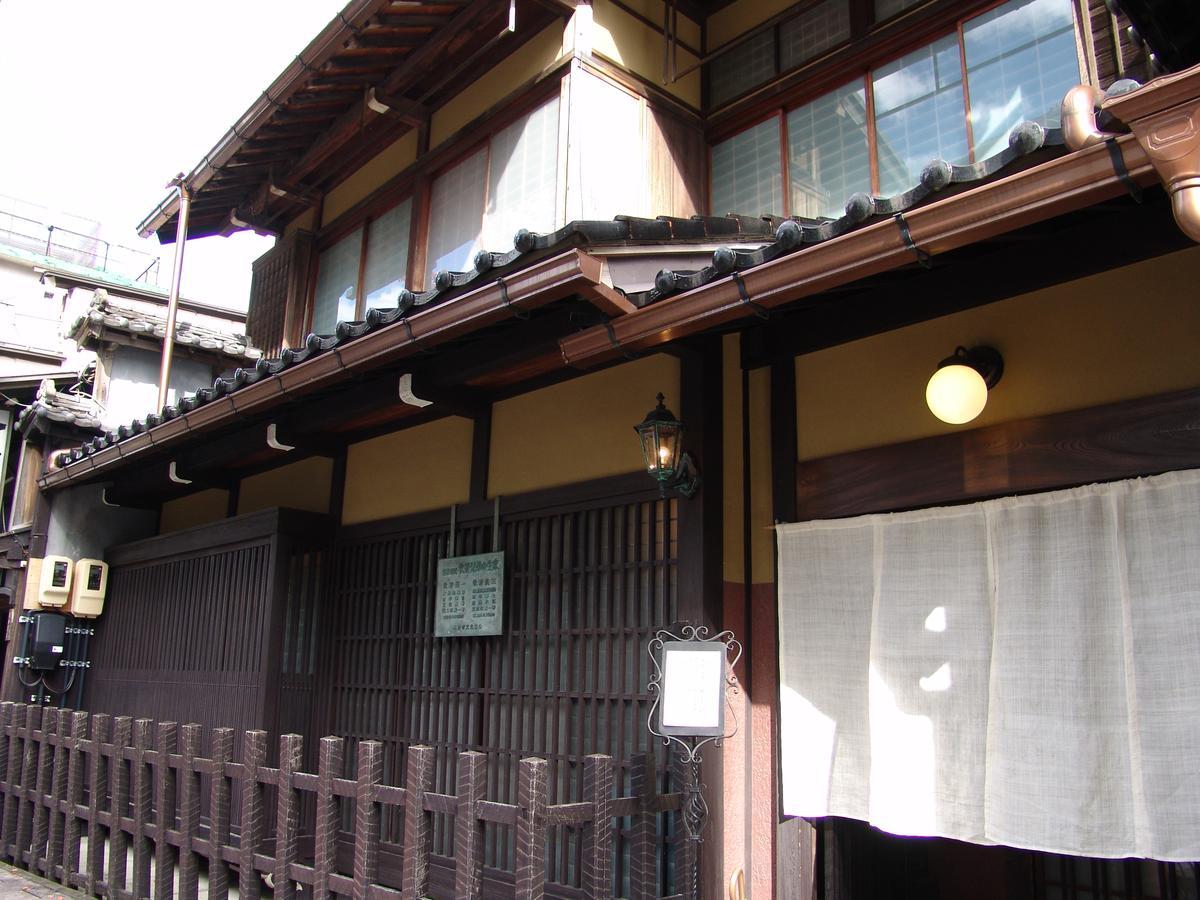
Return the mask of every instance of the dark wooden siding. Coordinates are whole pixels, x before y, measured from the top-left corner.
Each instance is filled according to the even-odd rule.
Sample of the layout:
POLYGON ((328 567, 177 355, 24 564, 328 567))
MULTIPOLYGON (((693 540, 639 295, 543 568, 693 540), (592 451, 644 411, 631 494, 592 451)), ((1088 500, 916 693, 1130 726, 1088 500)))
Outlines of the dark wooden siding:
POLYGON ((297 232, 279 243, 253 263, 252 281, 247 316, 247 332, 256 347, 261 348, 268 357, 277 356, 285 346, 293 345, 299 340, 296 323, 300 321, 300 308, 306 297, 312 236, 306 232, 297 232))
POLYGON ((206 725, 277 730, 280 723, 307 732, 312 686, 311 657, 299 648, 311 639, 320 554, 311 541, 325 533, 323 517, 290 511, 272 510, 113 548, 109 554, 112 569, 105 613, 97 622, 83 704, 92 711, 206 725))
MULTIPOLYGON (((549 761, 552 791, 563 799, 582 799, 582 758, 589 753, 605 753, 615 757, 618 794, 632 791, 629 764, 634 755, 653 749, 644 724, 648 710, 646 642, 654 630, 676 621, 677 539, 676 501, 643 495, 504 516, 501 543, 506 552, 505 632, 497 638, 433 638, 436 563, 448 553, 448 525, 408 527, 400 520, 392 530, 342 540, 337 550, 328 650, 327 732, 385 743, 384 780, 402 780, 407 747, 420 742, 437 750, 434 791, 454 792, 457 753, 468 749, 487 752, 490 801, 514 802, 519 759, 533 754, 549 761)), ((576 835, 560 828, 550 844, 554 880, 577 884, 580 847, 576 835)), ((460 522, 453 551, 458 555, 492 550, 491 520, 460 522)), ((513 849, 508 835, 490 825, 485 836, 485 865, 510 868, 513 849)), ((453 818, 434 815, 434 854, 452 852, 453 818)), ((383 822, 385 840, 399 840, 400 819, 383 822)))

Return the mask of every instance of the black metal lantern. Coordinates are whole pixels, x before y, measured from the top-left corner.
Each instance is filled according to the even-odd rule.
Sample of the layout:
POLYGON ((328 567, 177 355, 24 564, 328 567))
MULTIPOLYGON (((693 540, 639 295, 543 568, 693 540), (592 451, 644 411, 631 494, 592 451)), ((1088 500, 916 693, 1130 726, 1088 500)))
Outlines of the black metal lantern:
POLYGON ((658 481, 661 495, 665 497, 667 488, 673 487, 686 497, 693 497, 699 485, 699 477, 691 457, 680 449, 684 425, 664 404, 665 396, 661 392, 657 396, 657 404, 635 428, 640 440, 644 462, 648 473, 658 481))

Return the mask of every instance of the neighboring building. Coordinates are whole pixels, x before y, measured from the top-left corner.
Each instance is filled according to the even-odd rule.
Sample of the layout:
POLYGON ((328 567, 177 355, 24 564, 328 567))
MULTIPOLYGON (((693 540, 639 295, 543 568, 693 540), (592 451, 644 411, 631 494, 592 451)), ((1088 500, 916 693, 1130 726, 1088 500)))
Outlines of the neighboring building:
MULTIPOLYGON (((683 622, 732 629, 743 642, 735 737, 705 757, 710 825, 702 848, 702 897, 721 897, 740 871, 752 897, 1194 898, 1200 801, 1189 754, 1200 742, 1196 653, 1199 531, 1186 474, 1155 483, 1184 511, 1130 517, 1107 487, 1096 538, 1078 536, 1083 514, 1047 534, 1039 506, 1004 535, 953 524, 905 543, 878 514, 972 503, 1070 488, 1200 467, 1199 204, 1200 26, 1185 2, 1125 2, 1138 27, 1103 3, 1056 0, 619 3, 411 4, 355 0, 299 56, 190 175, 192 237, 252 226, 281 238, 255 266, 246 330, 267 355, 189 396, 51 456, 38 483, 51 517, 102 492, 108 504, 157 513, 157 535, 106 550, 114 571, 82 704, 93 711, 306 735, 310 760, 320 734, 384 742, 384 783, 401 786, 411 745, 436 748, 436 792, 455 794, 458 751, 488 753, 488 799, 514 803, 518 759, 549 759, 555 801, 581 800, 584 756, 606 752, 618 760, 616 793, 630 793, 633 756, 650 751, 647 643, 656 630, 683 622), (435 637, 436 561, 495 548, 505 550, 504 629, 496 637, 435 637), (958 346, 997 348, 1005 370, 980 417, 965 429, 933 419, 923 393, 934 368, 958 346), (687 425, 684 441, 703 479, 695 496, 659 495, 632 431, 661 390, 687 425), (1173 577, 1153 623, 1098 604, 1156 565, 1173 577), (1009 596, 1013 560, 1027 563, 1026 618, 1001 635, 986 598, 1009 596), (851 520, 810 526, 799 552, 783 528, 777 563, 772 524, 851 520), (1019 717, 1003 705, 1009 678, 1027 688, 1019 717), (838 665, 853 696, 820 695, 838 665), (1104 527, 1156 520, 1134 536, 1104 527), (1098 555, 1141 547, 1132 562, 1098 555)), ((582 873, 579 832, 553 828, 550 896, 581 897, 588 877, 619 895, 688 893, 675 861, 679 823, 661 825, 652 885, 639 884, 621 819, 612 820, 613 872, 582 873)), ((443 797, 432 804, 433 896, 454 896, 455 832, 443 797)), ((497 896, 512 889, 510 831, 490 819, 485 880, 497 896)), ((399 887, 404 830, 386 819, 380 878, 399 887)), ((168 196, 142 226, 173 240, 178 204, 168 196)), ((977 525, 993 508, 963 506, 977 525)))

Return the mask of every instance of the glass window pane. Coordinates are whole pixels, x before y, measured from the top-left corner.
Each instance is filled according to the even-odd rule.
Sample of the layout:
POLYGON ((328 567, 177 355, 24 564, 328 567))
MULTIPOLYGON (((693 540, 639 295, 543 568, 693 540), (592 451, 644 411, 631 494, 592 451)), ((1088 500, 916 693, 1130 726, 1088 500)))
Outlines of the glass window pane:
POLYGON ((367 240, 367 256, 364 273, 365 308, 396 307, 400 291, 404 288, 408 258, 412 203, 410 198, 370 223, 367 240))
POLYGON ((783 23, 780 27, 780 63, 783 70, 793 68, 848 39, 850 34, 849 0, 826 0, 826 1, 794 18, 783 23))
POLYGON ((875 22, 881 22, 917 4, 920 0, 875 0, 875 22))
POLYGON ((972 129, 977 159, 984 159, 1006 148, 1008 134, 1015 125, 1024 120, 1036 121, 1048 127, 1060 126, 1060 104, 1067 91, 1081 80, 1070 0, 1015 0, 968 21, 963 30, 972 129))
POLYGON ((497 134, 492 140, 487 207, 485 212, 483 246, 488 250, 505 251, 512 249, 515 234, 522 227, 538 233, 550 232, 556 227, 558 200, 557 188, 558 156, 559 101, 556 97, 497 134))
POLYGON ((772 118, 712 147, 712 172, 711 209, 714 216, 733 213, 751 216, 766 214, 782 215, 782 165, 778 119, 772 118))
POLYGON ((355 319, 357 281, 361 247, 362 229, 360 228, 320 253, 318 264, 312 331, 318 334, 332 334, 337 321, 350 321, 355 319))
POLYGON ((473 257, 479 248, 485 194, 487 159, 486 150, 481 150, 436 178, 432 186, 427 261, 427 288, 432 288, 432 273, 438 270, 467 271, 473 267, 473 257))
POLYGON ((872 83, 876 124, 877 157, 881 196, 892 196, 914 187, 924 166, 938 156, 958 165, 969 162, 960 58, 956 35, 949 35, 877 70, 872 83))
POLYGON ((715 107, 744 93, 753 87, 763 83, 775 75, 775 38, 773 29, 769 29, 749 39, 713 60, 708 67, 709 87, 709 107, 715 107))
POLYGON ((869 148, 867 135, 865 87, 861 81, 847 85, 789 113, 787 117, 791 215, 807 217, 837 217, 843 214, 846 199, 857 191, 871 191, 869 148))

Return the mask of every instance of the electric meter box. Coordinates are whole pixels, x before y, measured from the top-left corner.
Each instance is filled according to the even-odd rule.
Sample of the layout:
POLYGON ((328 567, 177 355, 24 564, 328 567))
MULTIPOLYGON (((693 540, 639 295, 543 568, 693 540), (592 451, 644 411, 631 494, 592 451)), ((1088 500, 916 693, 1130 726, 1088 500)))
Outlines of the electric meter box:
POLYGON ((109 565, 101 560, 84 558, 74 562, 74 577, 70 595, 70 601, 66 611, 79 618, 96 618, 102 613, 107 586, 109 565))
POLYGON ((72 585, 73 561, 66 557, 58 556, 48 556, 42 559, 35 558, 30 560, 27 572, 26 593, 24 608, 28 609, 51 608, 61 608, 68 602, 72 585))
POLYGON ((41 671, 49 671, 58 669, 65 650, 65 632, 67 617, 59 613, 41 612, 31 615, 32 644, 30 664, 33 669, 41 671))

